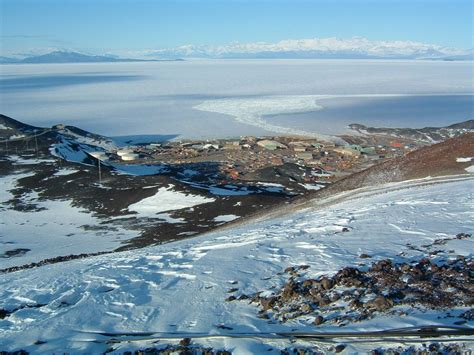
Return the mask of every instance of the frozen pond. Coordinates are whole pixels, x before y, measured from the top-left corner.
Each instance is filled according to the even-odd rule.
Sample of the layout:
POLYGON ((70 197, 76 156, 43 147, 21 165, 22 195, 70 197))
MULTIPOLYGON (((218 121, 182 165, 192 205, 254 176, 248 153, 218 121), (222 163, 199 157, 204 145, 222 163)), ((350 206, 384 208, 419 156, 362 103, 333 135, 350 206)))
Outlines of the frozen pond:
POLYGON ((251 134, 256 135, 318 132, 328 134, 343 133, 347 124, 355 122, 370 125, 401 126, 414 127, 446 125, 473 118, 472 62, 329 60, 196 60, 172 62, 0 65, 0 112, 33 125, 48 126, 58 123, 66 123, 109 136, 143 134, 177 135, 181 137, 221 137, 251 134))

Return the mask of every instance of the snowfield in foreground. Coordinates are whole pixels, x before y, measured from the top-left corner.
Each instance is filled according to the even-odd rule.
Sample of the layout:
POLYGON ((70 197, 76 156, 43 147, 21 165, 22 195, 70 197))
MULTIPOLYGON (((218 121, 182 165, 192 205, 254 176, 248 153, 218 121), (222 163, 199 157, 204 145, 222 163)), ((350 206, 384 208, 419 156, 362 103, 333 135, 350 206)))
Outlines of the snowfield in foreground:
MULTIPOLYGON (((451 325, 460 318, 446 317, 447 312, 456 315, 468 308, 437 310, 413 308, 404 316, 377 313, 374 318, 348 324, 343 328, 329 322, 316 327, 311 316, 299 318, 282 323, 257 317, 258 308, 247 301, 224 301, 233 293, 250 295, 260 291, 270 294, 288 280, 283 269, 296 265, 308 265, 306 276, 332 275, 344 266, 358 266, 363 260, 358 257, 363 253, 373 255, 372 261, 390 258, 397 262, 422 257, 418 247, 436 240, 474 231, 474 180, 472 176, 427 179, 363 189, 338 195, 338 202, 321 207, 321 201, 314 201, 311 206, 281 217, 258 221, 191 239, 159 246, 78 260, 0 275, 0 308, 12 313, 0 320, 0 350, 25 350, 35 353, 49 353, 55 351, 75 353, 99 353, 111 348, 121 350, 165 346, 163 341, 154 344, 138 337, 133 342, 106 343, 111 337, 100 333, 160 332, 201 333, 216 335, 243 332, 380 330, 384 329, 436 324, 451 325)), ((291 344, 285 340, 230 339, 217 337, 193 340, 198 344, 243 354, 254 353, 272 353, 291 344)), ((473 237, 461 240, 450 240, 436 247, 453 257, 460 255, 471 257, 474 246, 473 237)), ((352 342, 347 344, 346 352, 366 351, 380 345, 352 342)), ((322 350, 332 344, 318 343, 322 350)), ((468 346, 474 346, 474 340, 467 338, 468 346)), ((472 320, 463 325, 472 327, 472 320)), ((175 343, 185 336, 179 334, 175 343)))

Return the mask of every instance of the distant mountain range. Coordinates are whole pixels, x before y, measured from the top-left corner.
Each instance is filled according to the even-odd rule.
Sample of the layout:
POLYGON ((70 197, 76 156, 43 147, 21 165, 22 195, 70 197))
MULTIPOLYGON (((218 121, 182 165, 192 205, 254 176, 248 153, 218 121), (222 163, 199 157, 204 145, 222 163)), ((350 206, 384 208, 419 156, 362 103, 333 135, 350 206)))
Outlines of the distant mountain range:
POLYGON ((360 37, 354 37, 349 39, 327 38, 293 39, 284 40, 274 43, 263 42, 249 43, 234 43, 217 46, 205 46, 187 45, 147 52, 146 57, 161 58, 242 58, 281 58, 310 59, 416 59, 439 60, 474 60, 474 50, 444 47, 439 45, 410 41, 375 41, 360 37))
POLYGON ((331 38, 290 39, 273 43, 267 42, 241 43, 233 43, 221 45, 185 45, 168 48, 151 49, 134 52, 137 59, 123 58, 111 55, 91 55, 70 51, 55 51, 47 54, 31 56, 20 59, 9 57, 0 57, 0 64, 23 63, 65 63, 110 62, 159 61, 177 61, 183 58, 220 59, 408 59, 457 61, 474 60, 474 48, 465 49, 446 47, 434 44, 410 41, 376 41, 361 37, 354 37, 349 39, 331 38))
MULTIPOLYGON (((76 52, 60 51, 55 51, 47 54, 27 57, 22 59, 18 59, 9 57, 0 57, 0 64, 25 64, 48 63, 90 63, 113 62, 125 62, 148 61, 159 61, 159 59, 139 59, 121 58, 113 56, 108 56, 88 55, 76 52)), ((181 60, 180 59, 163 59, 167 61, 181 60)))

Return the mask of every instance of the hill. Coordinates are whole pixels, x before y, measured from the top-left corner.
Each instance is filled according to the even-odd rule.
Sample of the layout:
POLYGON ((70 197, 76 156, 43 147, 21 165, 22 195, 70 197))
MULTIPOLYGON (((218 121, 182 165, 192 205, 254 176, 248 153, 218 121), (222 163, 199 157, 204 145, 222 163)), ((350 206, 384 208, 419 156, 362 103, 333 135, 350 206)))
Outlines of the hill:
POLYGON ((377 164, 362 171, 354 173, 319 190, 309 191, 305 195, 296 197, 286 204, 281 206, 273 206, 248 216, 245 221, 239 220, 228 224, 220 228, 226 229, 236 225, 245 224, 252 220, 266 220, 287 214, 291 211, 303 209, 316 205, 327 206, 327 199, 331 203, 345 199, 358 189, 366 189, 389 183, 399 183, 408 180, 447 176, 466 175, 470 174, 466 169, 474 164, 469 160, 458 162, 457 158, 474 157, 474 132, 469 132, 457 137, 449 139, 443 142, 421 148, 402 157, 396 158, 377 164), (338 194, 342 194, 340 198, 334 199, 338 194))
MULTIPOLYGON (((138 62, 159 61, 157 60, 149 60, 125 58, 121 58, 113 56, 88 55, 76 52, 60 51, 56 51, 42 55, 31 56, 21 59, 2 57, 0 61, 0 64, 22 64, 57 63, 97 63, 120 62, 138 62)), ((173 61, 179 59, 171 59, 165 61, 173 61)))
POLYGON ((440 176, 462 174, 466 174, 465 168, 472 164, 469 162, 460 163, 455 160, 460 157, 474 157, 474 133, 470 132, 458 137, 449 139, 443 142, 422 148, 410 153, 405 156, 381 163, 343 179, 326 189, 326 192, 350 190, 358 188, 392 182, 396 182, 433 176, 440 176))
POLYGON ((419 129, 407 128, 380 128, 370 127, 360 124, 350 124, 349 127, 353 130, 366 135, 387 135, 399 138, 412 139, 426 142, 430 144, 443 141, 449 138, 455 137, 470 131, 474 131, 474 120, 470 120, 443 127, 427 127, 419 129))
POLYGON ((4 139, 8 136, 15 132, 29 133, 42 128, 30 125, 24 123, 2 114, 0 114, 0 139, 4 139))

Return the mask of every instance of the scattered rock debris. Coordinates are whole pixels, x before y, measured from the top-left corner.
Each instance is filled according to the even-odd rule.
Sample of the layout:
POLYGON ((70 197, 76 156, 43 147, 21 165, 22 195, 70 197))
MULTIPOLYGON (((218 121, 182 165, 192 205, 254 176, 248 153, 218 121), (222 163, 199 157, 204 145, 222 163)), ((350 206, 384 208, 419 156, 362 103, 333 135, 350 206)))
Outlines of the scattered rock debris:
MULTIPOLYGON (((391 348, 379 347, 367 352, 367 354, 374 355, 423 355, 446 354, 470 354, 471 349, 466 344, 460 343, 449 344, 433 343, 423 343, 416 346, 402 346, 391 348)), ((281 355, 319 355, 331 353, 343 353, 346 348, 346 344, 339 344, 329 348, 323 349, 314 346, 310 347, 292 347, 281 350, 281 355)))
MULTIPOLYGON (((474 303, 474 285, 471 280, 474 267, 473 257, 457 256, 432 260, 427 257, 400 263, 396 263, 390 259, 375 261, 365 268, 345 267, 332 276, 323 276, 311 280, 302 276, 302 270, 307 269, 306 265, 302 267, 294 266, 286 268, 284 272, 289 275, 289 279, 281 288, 276 290, 270 295, 261 296, 261 291, 250 297, 251 303, 259 304, 259 318, 278 320, 282 322, 303 316, 316 326, 327 323, 343 326, 349 322, 360 321, 371 318, 377 313, 389 312, 405 316, 407 308, 422 307, 437 309, 460 307, 471 307, 474 303)), ((472 321, 474 314, 472 308, 458 316, 466 321, 472 321)), ((470 234, 460 233, 454 239, 471 238, 470 234)))
POLYGON ((231 355, 232 353, 228 351, 224 350, 216 350, 209 348, 186 346, 180 345, 176 346, 171 345, 161 349, 155 348, 149 348, 142 350, 137 350, 133 352, 129 351, 124 352, 121 354, 126 355, 173 355, 177 354, 182 355, 231 355))
POLYGON ((45 265, 53 264, 57 263, 71 260, 87 258, 88 257, 102 255, 112 253, 109 251, 104 251, 106 252, 86 253, 75 255, 60 256, 41 260, 41 261, 23 265, 19 266, 15 266, 2 269, 0 269, 0 274, 12 272, 39 267, 45 265))
POLYGON ((460 343, 446 344, 434 343, 426 344, 424 343, 419 346, 402 346, 394 348, 390 348, 380 347, 373 350, 368 354, 373 355, 399 355, 403 354, 418 355, 443 354, 466 354, 471 353, 471 349, 470 349, 464 344, 460 343))

